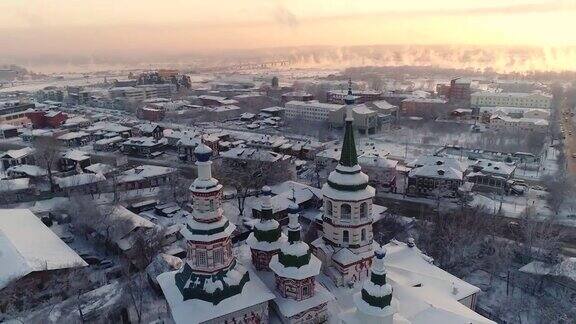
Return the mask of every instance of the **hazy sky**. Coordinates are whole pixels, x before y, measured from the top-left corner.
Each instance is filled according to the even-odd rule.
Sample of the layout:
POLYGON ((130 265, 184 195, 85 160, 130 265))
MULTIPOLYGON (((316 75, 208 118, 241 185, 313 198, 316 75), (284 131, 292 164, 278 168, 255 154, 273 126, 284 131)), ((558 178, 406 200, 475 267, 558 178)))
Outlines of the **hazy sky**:
POLYGON ((171 54, 224 49, 314 45, 427 44, 481 44, 555 46, 576 45, 576 0, 298 0, 28 0, 0 0, 0 57, 22 55, 38 56, 71 55, 129 55, 133 53, 171 54))

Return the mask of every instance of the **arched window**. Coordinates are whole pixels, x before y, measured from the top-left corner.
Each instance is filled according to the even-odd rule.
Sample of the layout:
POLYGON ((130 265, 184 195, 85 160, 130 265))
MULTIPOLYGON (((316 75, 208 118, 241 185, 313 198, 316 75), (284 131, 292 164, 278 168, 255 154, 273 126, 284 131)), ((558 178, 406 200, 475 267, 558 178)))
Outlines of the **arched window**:
POLYGON ((364 227, 361 231, 361 241, 366 241, 366 230, 364 227))
POLYGON ((342 204, 340 210, 340 217, 343 219, 351 219, 351 206, 348 204, 342 204))
POLYGON ((326 204, 325 208, 327 216, 328 215, 332 215, 332 211, 333 205, 331 201, 330 200, 326 200, 326 204))
POLYGON ((368 215, 368 203, 366 202, 362 202, 360 206, 360 218, 366 218, 368 215))
POLYGON ((346 230, 344 230, 342 234, 343 236, 343 241, 344 243, 348 243, 349 241, 349 232, 346 230))

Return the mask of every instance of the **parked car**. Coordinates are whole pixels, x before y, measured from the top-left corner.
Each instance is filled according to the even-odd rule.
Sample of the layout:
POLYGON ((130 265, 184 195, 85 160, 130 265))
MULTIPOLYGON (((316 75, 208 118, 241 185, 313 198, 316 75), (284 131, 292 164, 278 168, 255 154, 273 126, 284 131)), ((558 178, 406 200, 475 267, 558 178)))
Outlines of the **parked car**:
POLYGON ((98 265, 101 263, 102 259, 96 256, 91 255, 87 254, 80 254, 80 257, 90 265, 98 265))
POLYGON ((523 195, 526 191, 527 187, 524 185, 515 185, 511 187, 511 193, 515 195, 523 195))
POLYGON ((75 238, 73 237, 75 236, 70 235, 66 235, 59 238, 64 242, 68 244, 73 242, 75 238))
POLYGON ((114 262, 113 261, 108 259, 103 259, 105 260, 101 260, 98 266, 98 268, 102 269, 106 269, 110 268, 114 266, 114 262))

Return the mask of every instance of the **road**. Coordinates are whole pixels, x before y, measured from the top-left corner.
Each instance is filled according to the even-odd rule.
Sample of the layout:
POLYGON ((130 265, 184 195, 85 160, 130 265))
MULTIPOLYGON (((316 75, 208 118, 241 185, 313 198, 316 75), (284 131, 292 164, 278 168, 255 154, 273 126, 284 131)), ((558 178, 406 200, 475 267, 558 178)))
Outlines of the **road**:
POLYGON ((561 114, 560 118, 561 118, 560 124, 564 130, 563 135, 565 136, 564 143, 564 147, 566 159, 566 168, 569 173, 573 175, 576 174, 576 158, 572 157, 576 155, 576 129, 574 119, 571 115, 572 111, 570 107, 563 103, 562 105, 561 114))

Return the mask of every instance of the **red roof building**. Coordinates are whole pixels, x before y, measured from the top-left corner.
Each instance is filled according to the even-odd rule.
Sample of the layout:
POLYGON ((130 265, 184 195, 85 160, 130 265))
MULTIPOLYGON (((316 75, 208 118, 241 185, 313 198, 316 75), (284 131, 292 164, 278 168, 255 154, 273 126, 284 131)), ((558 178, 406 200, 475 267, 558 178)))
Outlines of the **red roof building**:
POLYGON ((28 117, 31 121, 34 129, 43 128, 57 128, 62 125, 66 121, 68 116, 64 113, 59 111, 47 111, 33 110, 35 111, 26 112, 26 117, 28 117))

